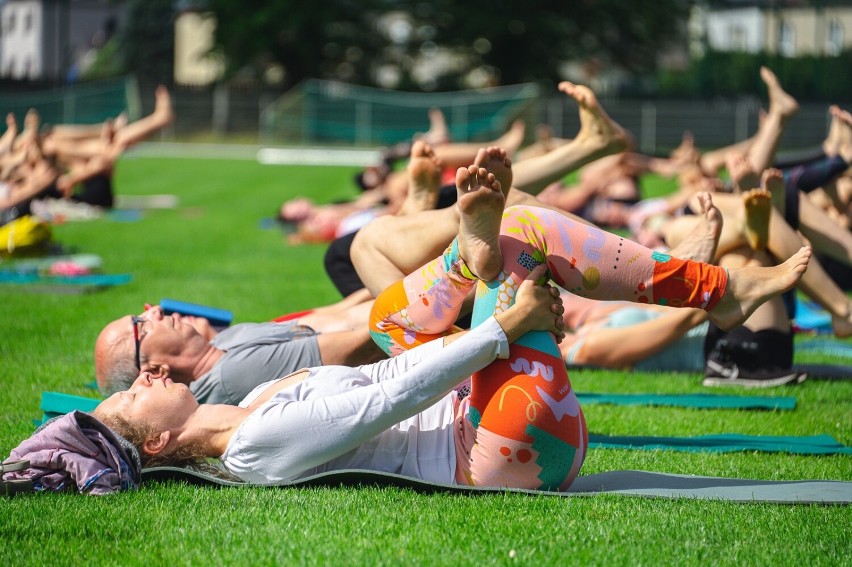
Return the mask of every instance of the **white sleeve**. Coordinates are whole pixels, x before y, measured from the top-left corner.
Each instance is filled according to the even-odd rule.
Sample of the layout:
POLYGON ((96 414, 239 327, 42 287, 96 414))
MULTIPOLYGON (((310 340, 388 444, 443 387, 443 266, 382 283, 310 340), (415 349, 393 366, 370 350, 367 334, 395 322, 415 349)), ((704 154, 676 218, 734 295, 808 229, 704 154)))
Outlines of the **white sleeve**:
POLYGON ((263 481, 252 477, 252 473, 265 475, 267 482, 296 478, 301 473, 342 455, 396 424, 424 410, 439 400, 462 380, 498 358, 508 358, 508 339, 493 316, 465 336, 442 348, 425 350, 430 356, 415 355, 408 364, 404 359, 395 365, 402 372, 394 376, 384 372, 381 381, 370 383, 340 393, 313 399, 287 401, 265 404, 244 422, 253 422, 249 430, 240 429, 235 436, 236 452, 232 453, 230 444, 223 458, 229 469, 248 480, 263 481))
POLYGON ((439 338, 406 351, 392 358, 384 359, 372 364, 359 366, 356 368, 374 382, 378 382, 396 377, 423 361, 438 356, 444 347, 444 338, 439 338))

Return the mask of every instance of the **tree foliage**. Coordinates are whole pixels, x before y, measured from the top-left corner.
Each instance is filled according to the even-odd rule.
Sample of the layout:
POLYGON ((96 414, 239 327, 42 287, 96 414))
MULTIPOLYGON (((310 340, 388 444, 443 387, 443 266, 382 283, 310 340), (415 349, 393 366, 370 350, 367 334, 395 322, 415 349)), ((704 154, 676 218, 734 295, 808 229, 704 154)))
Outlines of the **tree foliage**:
POLYGON ((787 92, 801 100, 818 100, 836 102, 848 100, 852 91, 852 76, 847 72, 852 66, 852 50, 847 50, 836 56, 807 56, 792 58, 763 52, 759 53, 723 52, 708 50, 701 58, 697 59, 685 71, 660 73, 656 95, 670 97, 697 98, 730 97, 749 95, 759 95, 765 91, 765 86, 759 75, 759 68, 764 65, 772 69, 787 92))
POLYGON ((396 88, 456 88, 476 69, 484 70, 502 84, 559 79, 561 67, 569 60, 593 61, 600 65, 614 65, 635 71, 653 71, 658 53, 671 41, 677 38, 688 9, 684 0, 655 0, 651 2, 625 2, 618 0, 528 0, 522 4, 508 0, 434 0, 417 2, 408 0, 326 0, 310 3, 294 0, 209 0, 207 6, 217 15, 216 48, 227 57, 229 77, 247 70, 259 78, 273 65, 284 69, 286 86, 311 77, 335 78, 358 84, 380 84, 388 72, 394 77, 396 88), (434 67, 429 76, 415 76, 415 63, 439 53, 452 64, 434 67))
POLYGON ((174 64, 174 9, 172 0, 131 0, 128 4, 128 12, 126 22, 117 39, 124 67, 143 78, 165 84, 172 83, 174 64))

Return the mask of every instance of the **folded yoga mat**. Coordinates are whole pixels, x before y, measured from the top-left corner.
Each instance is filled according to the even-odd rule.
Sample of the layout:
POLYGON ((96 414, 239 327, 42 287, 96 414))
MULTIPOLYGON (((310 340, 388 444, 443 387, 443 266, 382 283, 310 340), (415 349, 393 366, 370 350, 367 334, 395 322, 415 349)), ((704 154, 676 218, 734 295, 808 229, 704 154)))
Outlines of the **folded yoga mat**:
POLYGON ((844 446, 828 434, 800 437, 788 436, 767 436, 732 434, 718 434, 687 437, 645 436, 613 436, 589 433, 589 448, 612 448, 642 450, 653 450, 657 449, 690 452, 739 452, 744 451, 781 452, 808 455, 852 454, 852 447, 844 446))
POLYGON ((577 393, 578 400, 583 404, 637 405, 646 406, 662 406, 707 409, 756 409, 779 410, 793 410, 796 406, 796 399, 791 397, 738 396, 734 395, 700 394, 614 394, 592 393, 577 393))
MULTIPOLYGON (((318 474, 295 481, 278 484, 275 488, 326 487, 368 485, 389 486, 410 489, 424 494, 443 493, 455 493, 471 495, 505 493, 514 493, 541 496, 571 497, 604 494, 674 499, 679 498, 704 499, 744 503, 825 504, 847 504, 852 502, 852 482, 817 480, 773 481, 681 475, 640 471, 616 471, 580 476, 567 492, 555 492, 504 488, 470 487, 428 482, 396 474, 359 470, 343 470, 318 474)), ((159 467, 142 470, 142 482, 177 480, 196 485, 237 487, 250 486, 244 483, 225 480, 199 472, 176 467, 159 467)))
POLYGON ((230 325, 233 320, 233 313, 229 310, 193 303, 181 301, 169 298, 161 298, 160 305, 166 315, 177 313, 190 316, 207 318, 211 325, 218 327, 226 327, 230 325))

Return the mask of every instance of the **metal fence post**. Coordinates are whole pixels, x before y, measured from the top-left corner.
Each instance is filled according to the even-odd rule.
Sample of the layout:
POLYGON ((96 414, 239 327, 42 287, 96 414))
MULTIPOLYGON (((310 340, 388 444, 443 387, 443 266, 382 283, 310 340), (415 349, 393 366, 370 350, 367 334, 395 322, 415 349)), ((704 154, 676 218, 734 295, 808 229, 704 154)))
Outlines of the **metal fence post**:
POLYGON ((748 102, 742 100, 736 101, 734 133, 735 132, 734 140, 746 140, 749 136, 748 122, 749 116, 749 106, 748 102))
POLYGON ((357 101, 355 109, 355 132, 353 141, 358 144, 363 144, 368 145, 375 142, 372 139, 372 125, 371 123, 372 107, 371 103, 364 101, 357 101))
POLYGON ((64 124, 75 124, 76 104, 76 96, 73 89, 65 89, 65 93, 63 97, 63 110, 62 114, 64 124))
POLYGON ((215 86, 213 94, 212 129, 215 134, 222 134, 227 131, 229 119, 229 108, 230 100, 228 87, 224 84, 220 83, 215 86))
POLYGON ((545 124, 558 125, 558 130, 552 134, 558 138, 565 138, 564 133, 563 113, 564 103, 564 97, 560 98, 548 97, 546 107, 545 124))
POLYGON ((645 154, 652 155, 656 154, 656 143, 657 111, 656 104, 652 102, 644 102, 641 107, 641 120, 640 145, 642 150, 645 154))

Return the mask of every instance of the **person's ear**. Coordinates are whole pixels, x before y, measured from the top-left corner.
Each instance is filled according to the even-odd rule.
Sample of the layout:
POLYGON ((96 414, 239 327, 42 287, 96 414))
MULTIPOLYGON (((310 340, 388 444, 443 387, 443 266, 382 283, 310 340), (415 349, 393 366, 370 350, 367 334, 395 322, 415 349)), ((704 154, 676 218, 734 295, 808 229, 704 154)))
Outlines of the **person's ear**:
POLYGON ((168 444, 170 439, 170 431, 163 431, 147 439, 143 444, 143 451, 149 455, 156 455, 162 452, 168 444))

